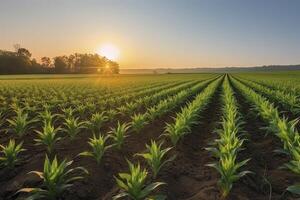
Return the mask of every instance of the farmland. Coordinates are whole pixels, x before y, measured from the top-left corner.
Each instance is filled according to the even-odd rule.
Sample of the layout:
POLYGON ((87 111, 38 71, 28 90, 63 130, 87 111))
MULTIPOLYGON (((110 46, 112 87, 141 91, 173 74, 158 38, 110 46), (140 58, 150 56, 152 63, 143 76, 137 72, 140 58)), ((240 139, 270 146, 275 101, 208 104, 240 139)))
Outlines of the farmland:
POLYGON ((298 199, 300 192, 300 156, 300 140, 298 119, 300 111, 300 72, 283 72, 269 73, 243 73, 221 74, 213 73, 191 74, 137 75, 95 76, 91 75, 44 75, 0 76, 0 199, 8 200, 23 199, 64 199, 68 200, 91 199, 135 199, 205 200, 222 199, 255 199, 259 200, 272 199, 298 199))

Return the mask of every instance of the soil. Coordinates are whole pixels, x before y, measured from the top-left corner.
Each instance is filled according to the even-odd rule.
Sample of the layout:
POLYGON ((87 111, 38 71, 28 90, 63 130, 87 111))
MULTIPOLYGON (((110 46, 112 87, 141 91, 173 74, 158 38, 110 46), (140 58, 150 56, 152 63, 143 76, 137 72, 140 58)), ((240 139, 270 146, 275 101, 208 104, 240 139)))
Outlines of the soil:
POLYGON ((210 146, 208 145, 218 136, 214 131, 221 116, 220 87, 212 98, 206 109, 205 109, 200 113, 201 117, 197 126, 193 127, 192 132, 184 137, 182 141, 177 145, 175 152, 177 156, 176 160, 163 170, 161 176, 161 180, 167 183, 166 195, 169 197, 166 199, 175 200, 179 199, 184 200, 202 200, 219 199, 219 192, 217 188, 218 173, 213 169, 205 165, 214 161, 210 153, 203 148, 210 146))
MULTIPOLYGON (((191 133, 185 136, 169 154, 177 154, 176 159, 162 168, 157 180, 167 183, 158 192, 166 194, 168 200, 222 200, 218 186, 219 175, 215 169, 205 166, 215 160, 205 148, 218 137, 215 131, 221 119, 221 88, 220 86, 207 106, 200 114, 199 124, 194 126, 191 133)), ((63 200, 110 200, 118 191, 114 177, 120 172, 125 172, 129 170, 125 159, 140 161, 143 167, 147 165, 133 154, 145 151, 145 144, 149 143, 151 139, 160 140, 160 136, 164 131, 165 123, 173 122, 173 118, 186 103, 182 103, 175 109, 145 126, 140 133, 130 133, 121 151, 109 149, 105 154, 99 166, 92 158, 76 156, 81 152, 89 149, 87 141, 92 134, 88 132, 82 132, 71 142, 67 140, 62 140, 56 145, 55 152, 59 160, 64 158, 75 161, 72 166, 83 166, 90 172, 85 179, 76 183, 64 193, 63 200)), ((239 160, 251 159, 244 169, 254 172, 247 175, 234 184, 228 200, 266 200, 270 199, 279 200, 297 199, 285 191, 287 186, 300 180, 287 171, 278 168, 288 160, 285 156, 275 154, 274 150, 281 147, 280 141, 271 134, 267 134, 260 128, 267 125, 253 111, 249 111, 250 105, 237 91, 236 96, 245 123, 242 127, 245 132, 244 137, 248 139, 244 145, 245 149, 239 153, 239 160)), ((28 150, 22 153, 23 161, 13 170, 0 170, 0 199, 7 200, 24 199, 24 194, 15 194, 17 190, 23 187, 32 187, 40 185, 40 181, 36 176, 27 174, 31 170, 42 170, 46 149, 42 146, 36 146, 32 142, 36 134, 29 134, 25 137, 24 148, 28 150)), ((116 121, 104 124, 103 133, 107 132, 109 128, 115 125, 116 121)), ((0 136, 0 142, 8 141, 8 136, 0 136)), ((128 122, 129 116, 122 116, 119 120, 128 122)), ((164 147, 170 146, 170 142, 166 141, 164 147)))
POLYGON ((270 199, 274 200, 293 199, 298 199, 285 191, 287 187, 300 180, 295 175, 288 171, 283 169, 279 169, 282 165, 288 161, 287 157, 274 152, 277 149, 282 148, 281 143, 272 133, 268 133, 263 127, 267 127, 267 126, 258 115, 249 102, 234 88, 237 101, 238 99, 239 110, 242 115, 243 124, 242 128, 245 132, 245 137, 247 140, 244 145, 245 149, 240 154, 240 160, 251 158, 244 169, 254 172, 252 174, 248 174, 234 185, 229 199, 249 199, 265 200, 270 199))
MULTIPOLYGON (((59 160, 65 159, 73 161, 72 167, 83 166, 89 171, 89 175, 85 179, 74 184, 64 195, 62 199, 70 200, 89 199, 110 199, 111 197, 106 198, 116 188, 114 176, 120 172, 124 172, 128 170, 126 159, 133 160, 139 160, 133 155, 142 152, 145 148, 145 144, 150 143, 151 139, 158 140, 160 135, 164 132, 165 124, 173 121, 173 118, 187 102, 192 100, 196 95, 192 95, 186 101, 170 112, 155 120, 143 128, 140 133, 131 132, 125 141, 124 146, 121 151, 113 149, 109 149, 105 154, 100 164, 98 166, 92 158, 84 157, 78 157, 78 154, 89 149, 87 142, 88 138, 93 135, 89 132, 82 132, 76 136, 74 140, 70 142, 69 138, 63 139, 56 144, 53 155, 57 155, 59 160)), ((27 152, 22 153, 22 163, 13 170, 0 170, 0 175, 2 175, 0 179, 0 199, 8 200, 19 199, 24 199, 25 195, 26 194, 14 193, 19 189, 23 187, 32 187, 40 185, 40 181, 36 176, 27 174, 27 173, 33 170, 37 170, 41 171, 43 167, 43 163, 45 156, 45 150, 44 146, 35 146, 33 140, 36 136, 34 133, 26 135, 27 136, 23 138, 24 142, 23 148, 25 148, 27 152)), ((117 121, 113 121, 105 124, 101 132, 106 133, 110 128, 116 125, 117 121)), ((0 139, 2 143, 6 143, 12 136, 6 135, 2 135, 0 139)), ((130 116, 119 116, 117 120, 124 121, 130 121, 130 116)), ((17 142, 21 141, 19 138, 17 142)))

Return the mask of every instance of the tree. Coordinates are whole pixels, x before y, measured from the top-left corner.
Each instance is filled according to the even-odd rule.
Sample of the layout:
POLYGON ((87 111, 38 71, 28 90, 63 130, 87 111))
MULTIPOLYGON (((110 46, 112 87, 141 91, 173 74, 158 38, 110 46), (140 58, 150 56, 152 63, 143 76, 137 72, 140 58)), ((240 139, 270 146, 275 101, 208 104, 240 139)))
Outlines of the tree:
POLYGON ((46 68, 49 68, 51 65, 51 59, 48 57, 42 57, 41 60, 42 66, 46 68))
POLYGON ((119 74, 119 64, 117 62, 111 61, 109 59, 108 65, 110 69, 113 74, 119 74))
POLYGON ((96 73, 115 74, 119 73, 119 65, 118 63, 101 56, 97 54, 82 54, 78 53, 72 54, 68 56, 58 56, 54 58, 52 63, 50 57, 42 57, 39 64, 35 59, 31 59, 32 54, 29 50, 25 48, 21 48, 19 44, 14 45, 15 51, 10 51, 0 50, 0 73, 5 74, 11 74, 34 73, 54 73, 52 72, 61 73, 96 73), (54 69, 50 66, 54 63, 54 69))
POLYGON ((20 56, 30 59, 31 55, 32 55, 29 50, 28 50, 24 48, 19 48, 17 52, 18 56, 20 56))
POLYGON ((74 72, 75 58, 76 58, 75 55, 72 54, 68 56, 68 63, 69 71, 74 72))
POLYGON ((24 48, 21 47, 20 44, 15 44, 14 46, 16 54, 19 56, 24 57, 30 59, 30 58, 32 55, 28 49, 24 48))
POLYGON ((67 72, 68 66, 68 61, 67 56, 57 56, 59 57, 55 57, 54 60, 55 72, 59 73, 63 73, 67 72))

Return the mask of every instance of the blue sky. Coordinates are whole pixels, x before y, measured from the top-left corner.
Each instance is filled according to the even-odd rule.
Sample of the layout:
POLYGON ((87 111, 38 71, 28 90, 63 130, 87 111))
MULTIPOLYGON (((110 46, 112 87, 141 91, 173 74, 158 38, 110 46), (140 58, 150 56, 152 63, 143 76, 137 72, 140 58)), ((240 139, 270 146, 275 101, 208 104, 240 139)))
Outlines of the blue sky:
POLYGON ((13 50, 13 44, 18 43, 32 51, 34 57, 39 58, 46 55, 51 57, 76 52, 95 52, 104 43, 111 43, 120 48, 121 56, 118 60, 123 68, 182 67, 209 67, 232 66, 247 66, 277 64, 300 64, 300 1, 295 0, 148 0, 0 0, 0 49, 13 50))

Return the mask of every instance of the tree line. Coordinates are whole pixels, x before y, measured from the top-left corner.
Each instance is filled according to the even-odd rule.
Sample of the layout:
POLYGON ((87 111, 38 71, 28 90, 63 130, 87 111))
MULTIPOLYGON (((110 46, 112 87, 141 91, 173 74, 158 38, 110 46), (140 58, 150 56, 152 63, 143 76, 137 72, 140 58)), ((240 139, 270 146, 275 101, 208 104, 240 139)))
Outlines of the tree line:
POLYGON ((45 73, 94 73, 111 74, 115 74, 119 73, 119 65, 118 63, 101 56, 97 54, 87 54, 76 53, 69 55, 57 56, 51 59, 50 57, 42 57, 40 62, 33 58, 31 53, 28 49, 20 47, 19 45, 15 45, 15 51, 0 50, 0 74, 22 74, 45 73))

